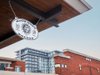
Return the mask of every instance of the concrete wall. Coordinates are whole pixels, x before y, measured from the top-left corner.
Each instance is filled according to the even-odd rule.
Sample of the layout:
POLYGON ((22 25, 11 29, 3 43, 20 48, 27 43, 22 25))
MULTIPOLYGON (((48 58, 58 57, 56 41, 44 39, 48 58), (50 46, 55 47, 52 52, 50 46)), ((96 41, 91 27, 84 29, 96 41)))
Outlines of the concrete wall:
POLYGON ((18 72, 14 72, 4 71, 0 71, 0 75, 58 75, 56 74, 50 74, 38 73, 30 73, 18 72))

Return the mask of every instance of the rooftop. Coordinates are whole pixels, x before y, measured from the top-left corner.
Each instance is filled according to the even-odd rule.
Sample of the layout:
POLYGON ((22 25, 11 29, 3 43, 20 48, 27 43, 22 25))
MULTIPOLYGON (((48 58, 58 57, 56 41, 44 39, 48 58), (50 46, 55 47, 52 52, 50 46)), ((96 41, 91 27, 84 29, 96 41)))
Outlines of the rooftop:
POLYGON ((90 56, 86 54, 76 51, 69 49, 65 49, 62 51, 67 52, 65 51, 77 54, 88 58, 94 59, 100 61, 100 59, 92 56, 90 56))

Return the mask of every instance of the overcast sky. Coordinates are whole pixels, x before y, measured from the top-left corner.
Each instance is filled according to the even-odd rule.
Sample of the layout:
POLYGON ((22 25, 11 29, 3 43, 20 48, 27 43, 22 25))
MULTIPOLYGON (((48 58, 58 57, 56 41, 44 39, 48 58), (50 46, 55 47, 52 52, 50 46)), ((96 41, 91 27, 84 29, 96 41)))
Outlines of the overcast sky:
POLYGON ((48 50, 52 51, 53 50, 57 50, 70 49, 75 50, 79 52, 85 53, 85 54, 99 58, 100 58, 100 0, 86 0, 93 8, 89 11, 82 14, 76 17, 66 21, 60 24, 59 23, 60 27, 57 28, 53 27, 46 30, 40 33, 39 34, 39 38, 36 40, 31 41, 23 40, 18 42, 14 44, 4 48, 0 50, 0 56, 11 57, 15 57, 15 51, 19 50, 26 47, 37 49, 44 50, 48 50))

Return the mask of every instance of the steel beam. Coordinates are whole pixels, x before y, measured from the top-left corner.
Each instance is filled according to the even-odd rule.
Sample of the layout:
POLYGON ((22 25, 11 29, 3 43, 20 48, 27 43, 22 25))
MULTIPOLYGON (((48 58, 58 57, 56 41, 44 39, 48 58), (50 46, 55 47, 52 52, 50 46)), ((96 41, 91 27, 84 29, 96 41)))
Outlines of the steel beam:
POLYGON ((59 27, 58 22, 58 20, 54 18, 55 19, 52 19, 47 22, 51 23, 49 24, 56 27, 59 27))
POLYGON ((45 17, 47 21, 52 19, 56 17, 61 13, 62 9, 62 5, 60 4, 58 5, 52 9, 45 13, 45 17))

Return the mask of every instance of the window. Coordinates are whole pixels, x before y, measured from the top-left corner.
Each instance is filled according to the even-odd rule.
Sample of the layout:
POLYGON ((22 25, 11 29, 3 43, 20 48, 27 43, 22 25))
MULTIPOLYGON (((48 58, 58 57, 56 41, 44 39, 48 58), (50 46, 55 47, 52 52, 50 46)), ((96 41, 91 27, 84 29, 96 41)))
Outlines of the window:
POLYGON ((5 70, 5 64, 1 63, 0 66, 0 70, 5 70))
POLYGON ((16 66, 15 69, 16 72, 20 72, 21 70, 20 66, 16 66))
POLYGON ((65 65, 65 68, 67 68, 67 65, 65 65))
POLYGON ((60 64, 55 64, 55 67, 60 67, 60 64))
POLYGON ((61 67, 64 68, 64 64, 61 64, 61 67))
POLYGON ((28 53, 28 49, 27 51, 26 49, 24 54, 27 54, 28 53))

